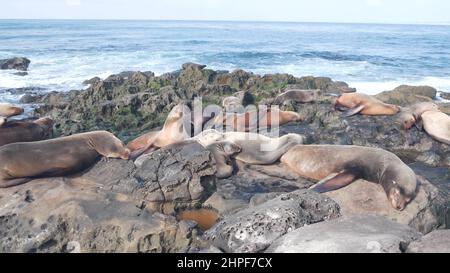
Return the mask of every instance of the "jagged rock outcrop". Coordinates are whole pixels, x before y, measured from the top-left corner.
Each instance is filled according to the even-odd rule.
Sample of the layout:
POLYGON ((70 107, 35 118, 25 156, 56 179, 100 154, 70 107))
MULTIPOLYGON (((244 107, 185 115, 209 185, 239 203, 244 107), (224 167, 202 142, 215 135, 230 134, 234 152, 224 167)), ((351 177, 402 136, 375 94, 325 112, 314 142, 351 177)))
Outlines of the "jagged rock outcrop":
POLYGON ((0 69, 4 70, 11 69, 22 71, 27 71, 29 66, 31 62, 29 59, 22 57, 15 57, 13 58, 0 60, 0 69))
POLYGON ((300 227, 319 222, 336 218, 340 216, 339 207, 335 202, 325 196, 309 191, 302 190, 284 194, 276 198, 253 207, 245 209, 231 215, 226 216, 217 224, 205 234, 206 239, 212 241, 213 245, 227 252, 244 253, 252 253, 264 251, 274 241, 280 237, 300 227))

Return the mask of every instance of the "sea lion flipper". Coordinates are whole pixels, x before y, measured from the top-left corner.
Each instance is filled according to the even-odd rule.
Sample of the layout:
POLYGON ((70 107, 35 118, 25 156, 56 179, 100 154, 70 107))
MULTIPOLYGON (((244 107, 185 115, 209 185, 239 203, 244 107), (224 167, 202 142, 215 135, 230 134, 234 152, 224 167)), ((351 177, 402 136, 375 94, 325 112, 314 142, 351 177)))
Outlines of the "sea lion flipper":
POLYGON ((416 128, 420 130, 421 132, 423 129, 423 121, 421 117, 420 117, 418 118, 417 118, 414 124, 416 128))
POLYGON ((334 191, 347 186, 354 182, 358 179, 358 177, 354 172, 348 171, 343 171, 343 172, 333 175, 330 176, 321 181, 311 188, 310 189, 316 192, 321 193, 329 192, 330 191, 334 191))
POLYGON ((360 105, 356 107, 348 110, 343 113, 343 116, 346 117, 350 117, 355 115, 361 112, 365 107, 364 105, 360 105))
POLYGON ((0 188, 4 188, 13 187, 19 185, 24 184, 32 180, 33 179, 27 178, 17 178, 19 179, 4 180, 0 179, 0 188))

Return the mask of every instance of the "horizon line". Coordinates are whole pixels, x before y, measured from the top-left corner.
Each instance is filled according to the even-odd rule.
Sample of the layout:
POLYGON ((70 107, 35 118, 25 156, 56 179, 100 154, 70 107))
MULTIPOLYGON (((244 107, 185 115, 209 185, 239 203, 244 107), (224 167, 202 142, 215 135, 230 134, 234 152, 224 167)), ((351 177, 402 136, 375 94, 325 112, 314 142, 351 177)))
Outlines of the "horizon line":
POLYGON ((251 23, 289 23, 293 24, 297 23, 310 24, 351 24, 374 25, 411 25, 434 26, 450 26, 450 22, 391 22, 347 22, 315 21, 291 21, 259 20, 238 20, 216 19, 126 19, 122 18, 118 19, 106 18, 0 18, 0 21, 15 20, 32 20, 36 21, 40 20, 51 21, 114 21, 153 21, 158 22, 164 21, 187 22, 210 22, 251 23))

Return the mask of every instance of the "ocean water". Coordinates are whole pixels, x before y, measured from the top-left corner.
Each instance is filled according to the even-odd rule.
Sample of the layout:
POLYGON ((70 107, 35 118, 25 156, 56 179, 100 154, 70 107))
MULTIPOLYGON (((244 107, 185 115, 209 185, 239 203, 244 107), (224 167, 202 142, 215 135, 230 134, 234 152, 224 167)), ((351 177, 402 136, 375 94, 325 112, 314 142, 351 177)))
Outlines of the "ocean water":
POLYGON ((211 69, 232 70, 239 68, 261 74, 270 73, 288 73, 298 76, 325 76, 348 83, 362 92, 373 94, 392 89, 400 84, 429 85, 443 91, 450 91, 450 26, 344 24, 296 23, 163 21, 110 21, 32 20, 0 20, 0 59, 16 56, 26 56, 32 61, 28 77, 15 76, 13 71, 0 71, 0 100, 17 101, 19 94, 4 91, 12 88, 35 87, 42 88, 42 92, 53 91, 64 91, 83 88, 82 81, 97 76, 104 78, 111 74, 129 70, 152 71, 158 74, 178 70, 185 61, 205 64, 211 69))

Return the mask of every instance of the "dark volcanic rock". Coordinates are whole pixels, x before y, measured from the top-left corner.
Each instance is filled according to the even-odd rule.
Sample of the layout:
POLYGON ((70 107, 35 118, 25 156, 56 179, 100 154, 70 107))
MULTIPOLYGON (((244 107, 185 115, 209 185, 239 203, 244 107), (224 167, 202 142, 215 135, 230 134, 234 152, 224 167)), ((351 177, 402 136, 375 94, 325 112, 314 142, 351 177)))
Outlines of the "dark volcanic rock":
POLYGON ((450 230, 439 230, 431 233, 410 244, 407 249, 406 253, 450 253, 450 230))
POLYGON ((316 224, 300 228, 275 241, 266 252, 269 253, 400 253, 404 251, 409 243, 421 237, 421 234, 410 227, 396 223, 379 216, 360 216, 344 217, 335 220, 316 224))
POLYGON ((225 217, 217 224, 205 234, 205 238, 213 242, 215 246, 227 252, 244 253, 252 253, 264 251, 274 241, 280 237, 300 227, 319 222, 336 218, 340 216, 339 207, 335 202, 323 196, 309 191, 302 190, 291 193, 284 194, 272 200, 250 208, 242 210, 234 214, 225 217))
POLYGON ((441 92, 440 96, 444 99, 449 100, 450 100, 450 93, 445 92, 441 92))
MULTIPOLYGON (((41 104, 35 111, 36 116, 49 116, 56 120, 57 135, 67 135, 87 131, 102 129, 111 131, 126 141, 130 140, 148 130, 161 126, 170 110, 177 104, 184 101, 191 101, 194 97, 203 96, 203 106, 214 104, 221 105, 222 99, 226 96, 232 95, 242 90, 246 91, 245 99, 247 103, 257 103, 266 98, 272 97, 274 93, 294 86, 303 89, 313 89, 322 88, 326 92, 338 93, 356 91, 343 82, 334 82, 328 78, 317 78, 311 77, 297 78, 287 74, 280 74, 260 76, 241 70, 231 72, 210 70, 201 65, 189 63, 184 65, 182 70, 157 76, 150 72, 125 72, 111 76, 102 81, 93 80, 90 86, 85 90, 75 92, 53 94, 52 101, 47 97, 36 98, 32 103, 41 104)), ((27 102, 32 100, 27 98, 27 102)))
POLYGON ((13 69, 23 71, 27 71, 28 67, 31 62, 31 61, 26 58, 20 57, 14 57, 16 58, 4 59, 0 60, 0 69, 4 70, 9 69, 13 69))
POLYGON ((402 106, 408 106, 418 102, 423 102, 432 101, 436 97, 437 91, 435 88, 427 86, 412 86, 402 85, 391 91, 387 91, 376 95, 377 98, 387 103, 394 104, 402 106))

